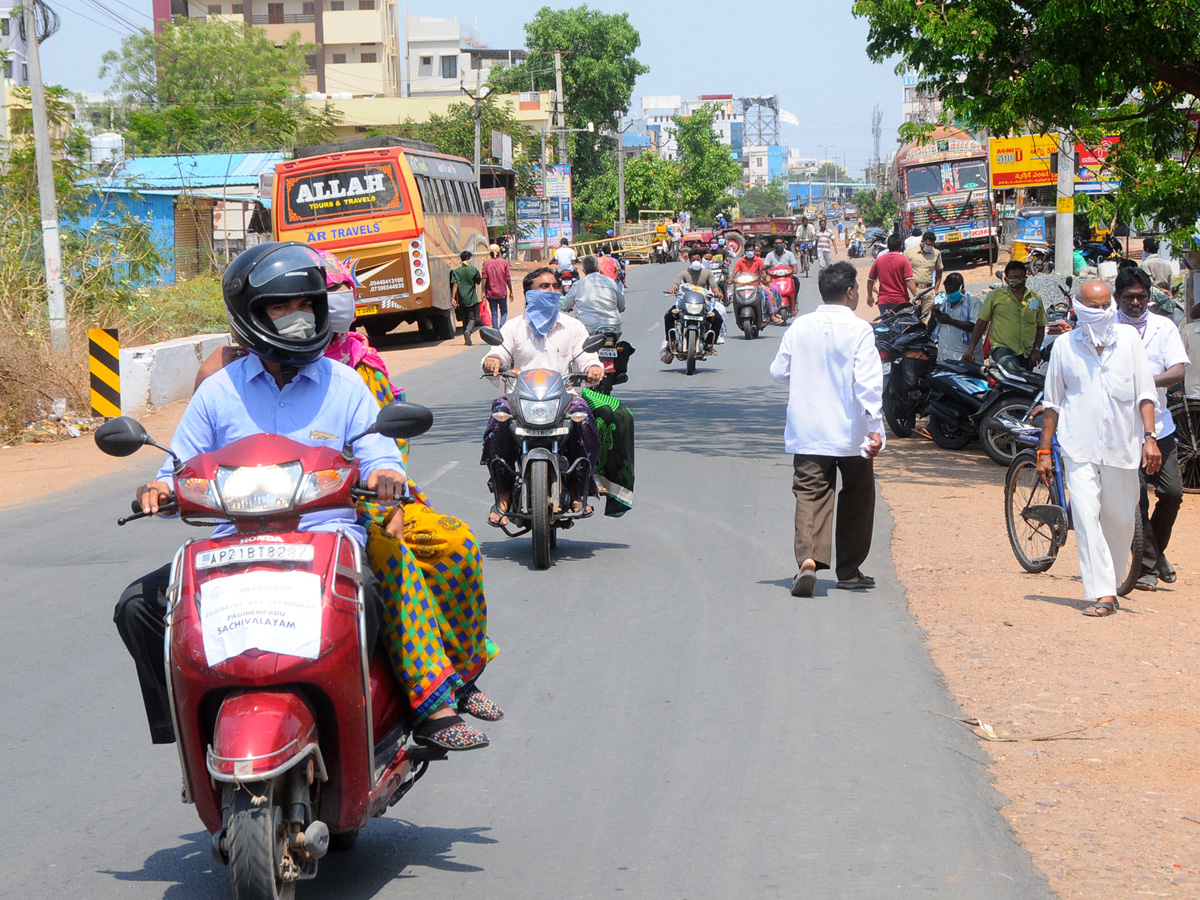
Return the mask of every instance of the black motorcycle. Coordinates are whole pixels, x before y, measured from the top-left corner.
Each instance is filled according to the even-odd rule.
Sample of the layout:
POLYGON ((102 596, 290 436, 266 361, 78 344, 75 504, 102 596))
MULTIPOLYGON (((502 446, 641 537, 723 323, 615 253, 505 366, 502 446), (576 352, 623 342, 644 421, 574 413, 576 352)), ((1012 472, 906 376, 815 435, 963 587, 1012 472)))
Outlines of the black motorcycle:
POLYGON ((626 383, 629 379, 627 374, 629 359, 636 350, 629 342, 620 340, 622 334, 618 331, 600 329, 595 333, 604 335, 605 339, 604 344, 596 350, 605 371, 604 377, 594 390, 610 396, 613 386, 626 383))
POLYGON ((956 450, 967 446, 979 433, 979 414, 991 391, 982 366, 970 360, 938 361, 931 375, 926 411, 929 416, 929 432, 935 443, 943 449, 956 450))
POLYGON ((894 436, 909 438, 915 429, 916 419, 923 414, 929 398, 930 378, 937 355, 937 346, 913 304, 903 304, 895 308, 882 311, 874 324, 875 340, 886 378, 882 400, 883 414, 894 436))
MULTIPOLYGON (((521 450, 520 460, 511 471, 514 480, 511 506, 505 513, 510 523, 501 527, 511 538, 531 532, 534 568, 545 569, 551 565, 551 552, 557 543, 557 530, 571 527, 577 519, 584 518, 590 513, 573 509, 568 484, 569 478, 580 465, 589 465, 586 457, 570 462, 561 452, 561 444, 580 424, 580 416, 586 418, 587 413, 568 413, 571 397, 566 385, 584 383, 587 376, 579 372, 564 376, 554 370, 532 369, 519 372, 511 368, 502 368, 498 374, 503 378, 510 411, 508 423, 521 450)), ((483 327, 479 332, 483 341, 492 346, 502 346, 504 337, 497 328, 483 327)), ((605 335, 595 334, 584 340, 583 352, 597 352, 605 342, 605 335)), ((510 468, 508 461, 497 457, 491 464, 510 468)))
POLYGON ((1015 366, 1007 367, 998 363, 993 363, 984 370, 990 390, 975 418, 979 423, 979 439, 988 457, 998 464, 1007 467, 1021 447, 1006 421, 1023 421, 1044 388, 1044 375, 1015 366))

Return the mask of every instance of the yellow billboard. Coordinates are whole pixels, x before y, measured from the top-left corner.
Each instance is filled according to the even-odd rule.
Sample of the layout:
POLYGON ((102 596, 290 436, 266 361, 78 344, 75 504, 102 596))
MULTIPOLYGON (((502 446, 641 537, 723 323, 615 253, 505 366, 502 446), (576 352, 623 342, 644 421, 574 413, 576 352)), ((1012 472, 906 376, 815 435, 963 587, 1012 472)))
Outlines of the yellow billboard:
POLYGON ((991 189, 1001 189, 1053 185, 1057 183, 1057 169, 1055 158, 1058 152, 1057 137, 1050 135, 1026 135, 1014 137, 989 139, 990 182, 991 189))

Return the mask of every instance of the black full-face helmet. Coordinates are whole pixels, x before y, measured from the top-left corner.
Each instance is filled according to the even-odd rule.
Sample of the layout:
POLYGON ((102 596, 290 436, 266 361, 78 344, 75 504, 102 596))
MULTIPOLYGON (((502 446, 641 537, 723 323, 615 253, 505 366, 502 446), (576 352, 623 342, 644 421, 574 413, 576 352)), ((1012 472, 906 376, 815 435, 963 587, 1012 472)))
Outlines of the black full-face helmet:
POLYGON ((322 260, 313 249, 300 242, 268 242, 249 248, 236 257, 223 275, 222 288, 232 337, 250 353, 278 364, 299 367, 320 358, 331 339, 325 270, 322 260), (297 298, 312 300, 316 331, 312 337, 300 339, 280 335, 266 311, 267 304, 297 298))

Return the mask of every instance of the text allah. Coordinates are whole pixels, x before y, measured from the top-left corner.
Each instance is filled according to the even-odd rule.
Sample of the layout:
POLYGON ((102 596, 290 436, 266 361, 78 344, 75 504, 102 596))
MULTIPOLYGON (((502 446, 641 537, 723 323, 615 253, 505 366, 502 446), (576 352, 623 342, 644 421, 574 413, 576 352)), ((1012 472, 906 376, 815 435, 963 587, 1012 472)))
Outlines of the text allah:
POLYGON ((383 190, 385 174, 373 174, 362 177, 352 177, 345 186, 335 178, 325 182, 301 183, 295 199, 295 203, 311 203, 315 201, 373 194, 383 190))

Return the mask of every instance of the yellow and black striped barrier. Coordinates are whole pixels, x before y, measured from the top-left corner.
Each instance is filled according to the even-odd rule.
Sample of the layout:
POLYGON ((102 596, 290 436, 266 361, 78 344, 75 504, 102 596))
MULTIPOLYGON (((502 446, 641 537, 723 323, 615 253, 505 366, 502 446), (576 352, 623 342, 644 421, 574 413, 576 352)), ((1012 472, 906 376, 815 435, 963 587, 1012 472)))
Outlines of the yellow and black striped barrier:
POLYGON ((89 361, 92 415, 108 418, 121 416, 119 350, 118 331, 114 329, 104 329, 94 328, 89 330, 89 361))

